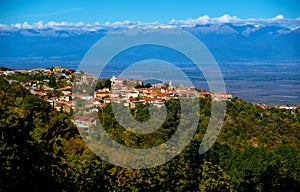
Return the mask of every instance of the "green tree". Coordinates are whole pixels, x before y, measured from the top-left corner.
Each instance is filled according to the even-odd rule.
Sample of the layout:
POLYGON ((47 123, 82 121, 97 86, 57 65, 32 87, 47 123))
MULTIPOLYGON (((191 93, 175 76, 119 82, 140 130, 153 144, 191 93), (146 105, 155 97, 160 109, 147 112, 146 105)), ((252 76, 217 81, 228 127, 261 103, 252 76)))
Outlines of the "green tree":
POLYGON ((55 88, 57 87, 56 79, 55 76, 51 76, 49 80, 49 86, 55 88))

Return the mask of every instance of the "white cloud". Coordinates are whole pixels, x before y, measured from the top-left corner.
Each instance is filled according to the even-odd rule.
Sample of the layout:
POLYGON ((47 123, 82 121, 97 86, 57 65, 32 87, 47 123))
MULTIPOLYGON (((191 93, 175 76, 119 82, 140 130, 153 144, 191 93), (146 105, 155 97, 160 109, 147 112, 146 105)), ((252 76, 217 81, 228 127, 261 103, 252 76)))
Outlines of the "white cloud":
POLYGON ((276 17, 269 19, 273 21, 279 20, 283 20, 284 18, 285 17, 281 14, 279 15, 276 16, 276 17))
POLYGON ((14 24, 12 24, 12 26, 18 28, 18 29, 22 28, 22 24, 18 23, 14 24))
POLYGON ((198 24, 208 24, 206 23, 213 24, 231 23, 233 24, 244 25, 249 24, 257 26, 274 25, 287 27, 300 26, 300 17, 296 19, 292 19, 286 18, 282 15, 281 14, 276 16, 272 18, 264 19, 266 18, 254 18, 242 19, 235 16, 230 16, 229 14, 225 14, 225 15, 218 17, 210 18, 210 17, 206 15, 199 17, 195 19, 180 20, 176 20, 174 19, 169 22, 169 24, 179 26, 186 26, 190 27, 194 26, 198 24))
POLYGON ((211 18, 207 14, 194 19, 178 20, 173 19, 168 23, 161 23, 157 22, 147 23, 135 22, 127 20, 121 21, 117 21, 112 23, 106 22, 102 24, 98 22, 91 24, 86 24, 82 22, 75 23, 63 22, 59 22, 51 21, 47 23, 40 21, 30 24, 28 22, 12 24, 11 25, 5 24, 0 24, 0 30, 9 30, 32 29, 48 29, 48 28, 56 30, 65 30, 88 31, 95 31, 100 29, 119 28, 147 27, 156 28, 186 27, 191 27, 196 25, 209 24, 215 24, 230 23, 240 25, 250 24, 256 26, 261 26, 272 25, 288 27, 293 28, 300 26, 300 16, 296 19, 292 19, 286 18, 280 14, 272 18, 267 19, 263 18, 254 18, 242 19, 235 16, 231 16, 228 14, 218 17, 211 18))
POLYGON ((27 29, 32 29, 32 24, 31 26, 28 22, 24 22, 22 25, 22 28, 27 29))
POLYGON ((211 18, 207 15, 201 16, 195 19, 180 20, 176 20, 174 19, 169 22, 169 24, 185 26, 194 26, 198 24, 202 24, 217 23, 230 23, 239 22, 243 20, 235 16, 230 16, 229 14, 225 14, 225 15, 219 17, 211 18))
POLYGON ((169 22, 169 24, 174 25, 191 26, 193 26, 199 24, 205 24, 210 23, 211 19, 208 15, 203 15, 205 16, 201 16, 195 19, 192 19, 190 18, 186 20, 176 20, 174 19, 169 22))
POLYGON ((83 27, 85 24, 84 23, 80 21, 80 22, 74 24, 74 26, 79 27, 83 27))
POLYGON ((105 21, 104 26, 109 27, 117 28, 122 27, 136 26, 141 24, 141 22, 134 22, 127 20, 123 20, 125 21, 117 21, 112 23, 108 22, 106 22, 105 21))
POLYGON ((228 14, 226 14, 220 17, 213 18, 212 21, 216 21, 220 23, 225 23, 238 22, 242 20, 242 19, 239 18, 235 16, 231 16, 228 14))
POLYGON ((38 28, 39 29, 44 28, 44 26, 43 21, 38 21, 38 22, 33 24, 33 26, 32 24, 33 28, 38 28))
POLYGON ((201 16, 197 18, 198 23, 199 22, 208 23, 210 21, 210 17, 207 15, 203 15, 205 16, 201 16))

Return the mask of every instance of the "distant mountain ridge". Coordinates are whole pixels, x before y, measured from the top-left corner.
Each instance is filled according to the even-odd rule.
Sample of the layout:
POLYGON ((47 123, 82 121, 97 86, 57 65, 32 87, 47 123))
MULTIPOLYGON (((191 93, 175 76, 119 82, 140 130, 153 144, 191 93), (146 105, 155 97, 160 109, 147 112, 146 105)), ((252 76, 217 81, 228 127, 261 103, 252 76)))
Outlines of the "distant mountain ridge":
MULTIPOLYGON (((192 27, 179 27, 191 33, 203 42, 208 48, 219 62, 254 60, 299 60, 300 58, 300 28, 291 29, 286 27, 272 26, 238 25, 227 23, 221 24, 210 24, 196 25, 192 27)), ((58 59, 68 59, 80 61, 88 49, 101 38, 110 33, 120 29, 121 28, 108 28, 91 31, 77 29, 69 30, 58 30, 50 28, 40 29, 0 30, 0 60, 19 58, 40 58, 45 60, 54 58, 58 59)))
POLYGON ((210 24, 206 25, 199 25, 185 29, 190 32, 204 43, 219 61, 234 61, 257 60, 296 60, 300 58, 299 54, 300 48, 300 28, 290 29, 285 27, 269 26, 257 27, 253 25, 240 25, 227 24, 215 25, 210 24))

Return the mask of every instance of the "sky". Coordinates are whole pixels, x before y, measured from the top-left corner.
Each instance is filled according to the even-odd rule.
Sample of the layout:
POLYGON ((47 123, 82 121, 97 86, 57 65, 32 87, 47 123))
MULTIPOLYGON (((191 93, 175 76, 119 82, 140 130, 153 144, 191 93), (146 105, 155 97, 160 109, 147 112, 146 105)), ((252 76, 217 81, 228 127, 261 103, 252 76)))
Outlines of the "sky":
POLYGON ((190 18, 194 19, 200 16, 207 15, 212 18, 221 16, 226 14, 244 19, 251 18, 272 18, 282 14, 286 18, 296 19, 300 17, 300 0, 96 0, 53 0, 49 1, 39 0, 0 0, 0 23, 4 24, 25 23, 23 22, 34 23, 41 21, 46 23, 51 21, 60 22, 74 22, 93 23, 98 22, 100 23, 122 21, 127 20, 148 23, 154 22, 169 23, 172 19, 179 20, 184 20, 190 18))

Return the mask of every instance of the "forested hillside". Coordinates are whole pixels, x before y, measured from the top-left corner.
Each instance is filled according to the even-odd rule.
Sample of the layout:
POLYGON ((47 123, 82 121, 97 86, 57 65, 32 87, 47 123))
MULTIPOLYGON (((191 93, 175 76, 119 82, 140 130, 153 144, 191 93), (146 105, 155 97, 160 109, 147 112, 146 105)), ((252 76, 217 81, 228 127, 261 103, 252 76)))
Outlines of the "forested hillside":
MULTIPOLYGON (((180 154, 166 164, 148 169, 135 170, 118 167, 108 163, 96 156, 85 144, 71 120, 72 114, 57 112, 46 102, 37 96, 31 94, 17 83, 8 84, 6 80, 0 80, 0 132, 1 136, 0 145, 0 191, 159 191, 296 191, 300 191, 300 144, 300 110, 283 110, 272 108, 264 109, 236 98, 228 102, 225 122, 217 141, 210 150, 203 155, 198 154, 199 146, 204 135, 210 115, 210 99, 200 99, 200 118, 198 130, 189 146, 180 154)), ((99 112, 99 118, 108 133, 118 142, 129 146, 134 144, 140 148, 152 146, 160 143, 169 137, 176 128, 180 111, 178 101, 172 100, 166 103, 168 109, 167 120, 148 141, 144 140, 121 128, 113 116, 111 106, 108 106, 99 112)), ((132 109, 132 113, 137 120, 144 120, 149 117, 148 106, 142 105, 132 109)))

